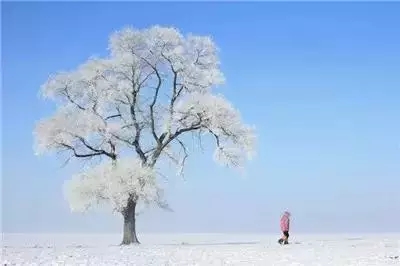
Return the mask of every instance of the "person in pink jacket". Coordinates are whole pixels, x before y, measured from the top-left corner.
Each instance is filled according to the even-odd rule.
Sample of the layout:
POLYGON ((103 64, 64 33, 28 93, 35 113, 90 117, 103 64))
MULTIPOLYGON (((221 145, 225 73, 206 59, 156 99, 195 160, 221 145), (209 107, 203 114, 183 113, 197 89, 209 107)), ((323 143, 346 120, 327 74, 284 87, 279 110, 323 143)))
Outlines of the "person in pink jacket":
POLYGON ((283 236, 278 240, 279 244, 288 244, 289 233, 290 227, 290 216, 291 216, 290 212, 286 211, 285 211, 282 216, 280 222, 280 228, 283 234, 283 236))

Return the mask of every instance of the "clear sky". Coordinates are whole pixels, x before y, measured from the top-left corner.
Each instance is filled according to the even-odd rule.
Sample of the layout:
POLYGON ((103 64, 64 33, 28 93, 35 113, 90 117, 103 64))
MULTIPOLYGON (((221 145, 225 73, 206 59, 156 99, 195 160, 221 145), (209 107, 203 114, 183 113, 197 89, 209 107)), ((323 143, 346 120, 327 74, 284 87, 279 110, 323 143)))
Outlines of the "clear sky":
POLYGON ((122 229, 119 216, 105 213, 72 214, 62 194, 62 183, 79 169, 74 164, 61 169, 62 162, 53 157, 34 157, 32 132, 36 121, 54 112, 54 104, 38 99, 38 89, 52 72, 73 68, 92 55, 106 55, 108 34, 126 25, 142 28, 155 24, 178 27, 182 32, 212 35, 219 48, 222 67, 227 79, 225 94, 242 112, 245 122, 256 125, 259 137, 258 156, 248 167, 244 177, 231 170, 222 168, 213 163, 211 153, 191 157, 186 172, 186 181, 171 178, 167 194, 174 213, 151 209, 139 217, 138 226, 141 232, 279 232, 279 214, 288 208, 293 214, 293 232, 307 233, 400 231, 400 3, 218 3, 24 3, 6 3, 2 2, 2 62, 3 66, 2 103, 2 175, 3 231, 10 232, 118 232, 122 229))

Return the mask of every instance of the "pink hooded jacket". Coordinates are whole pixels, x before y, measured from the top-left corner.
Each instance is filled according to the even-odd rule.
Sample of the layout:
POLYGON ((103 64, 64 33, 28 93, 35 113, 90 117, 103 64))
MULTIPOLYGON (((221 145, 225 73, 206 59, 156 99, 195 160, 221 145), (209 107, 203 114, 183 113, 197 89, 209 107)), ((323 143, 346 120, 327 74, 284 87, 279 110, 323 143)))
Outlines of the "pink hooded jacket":
POLYGON ((290 216, 291 214, 287 211, 285 211, 281 218, 280 223, 280 227, 282 231, 289 231, 290 225, 290 216))

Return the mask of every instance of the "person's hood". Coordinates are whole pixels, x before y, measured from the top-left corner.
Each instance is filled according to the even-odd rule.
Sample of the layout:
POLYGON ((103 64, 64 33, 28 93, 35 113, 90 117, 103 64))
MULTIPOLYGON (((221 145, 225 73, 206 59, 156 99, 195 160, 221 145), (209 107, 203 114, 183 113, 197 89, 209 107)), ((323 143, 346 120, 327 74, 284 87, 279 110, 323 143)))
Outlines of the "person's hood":
POLYGON ((290 217, 291 215, 292 214, 288 211, 286 211, 282 214, 285 216, 290 217))

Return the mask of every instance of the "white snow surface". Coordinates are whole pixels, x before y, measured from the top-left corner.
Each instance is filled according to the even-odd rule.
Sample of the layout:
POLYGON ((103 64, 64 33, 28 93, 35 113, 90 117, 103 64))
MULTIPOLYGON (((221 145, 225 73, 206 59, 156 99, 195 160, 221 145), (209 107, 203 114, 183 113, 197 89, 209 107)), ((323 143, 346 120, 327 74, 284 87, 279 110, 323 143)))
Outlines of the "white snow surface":
POLYGON ((139 235, 142 245, 119 246, 121 235, 117 234, 113 235, 40 234, 2 234, 2 250, 1 265, 137 265, 251 265, 274 266, 305 265, 309 266, 318 265, 326 266, 331 265, 337 266, 346 265, 364 265, 368 266, 379 265, 400 265, 400 234, 320 235, 297 235, 293 233, 290 245, 284 246, 277 244, 278 235, 239 235, 217 234, 179 234, 139 235))

